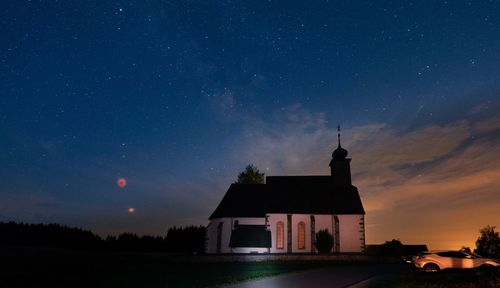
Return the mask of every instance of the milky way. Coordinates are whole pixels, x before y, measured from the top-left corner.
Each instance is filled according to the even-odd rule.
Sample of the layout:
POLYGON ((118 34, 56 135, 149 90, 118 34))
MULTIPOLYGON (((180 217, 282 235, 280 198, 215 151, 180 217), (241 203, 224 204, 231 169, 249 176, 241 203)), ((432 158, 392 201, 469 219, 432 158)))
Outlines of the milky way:
POLYGON ((500 60, 500 5, 498 1, 319 1, 315 2, 267 1, 1 1, 0 10, 0 221, 55 222, 91 229, 103 235, 124 232, 162 234, 172 225, 203 224, 238 173, 251 162, 268 175, 299 174, 326 174, 337 123, 343 126, 343 138, 353 160, 353 183, 358 185, 367 210, 367 242, 379 242, 398 237, 407 242, 427 241, 444 248, 463 243, 471 246, 480 227, 500 224, 499 216, 486 217, 479 207, 489 204, 485 211, 495 210, 500 200, 489 191, 500 184, 490 179, 496 178, 500 124, 494 113, 499 106, 500 60), (465 229, 453 224, 448 232, 460 239, 453 243, 437 232, 449 223, 466 222, 465 229), (412 213, 413 209, 434 211, 439 203, 451 203, 444 214, 412 213), (432 176, 471 185, 467 191, 432 176), (428 228, 438 237, 428 240, 417 237, 428 228), (464 213, 483 215, 471 222, 458 212, 465 207, 464 213), (429 198, 429 204, 414 201, 429 198))

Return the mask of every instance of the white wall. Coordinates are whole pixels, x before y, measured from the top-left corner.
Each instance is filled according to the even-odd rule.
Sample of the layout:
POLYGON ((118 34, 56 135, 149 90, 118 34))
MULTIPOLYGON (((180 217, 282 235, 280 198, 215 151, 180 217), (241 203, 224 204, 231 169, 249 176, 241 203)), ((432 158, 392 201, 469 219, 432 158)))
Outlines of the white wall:
POLYGON ((221 246, 221 253, 230 253, 229 243, 231 232, 231 218, 215 218, 217 219, 212 219, 207 227, 207 253, 217 253, 217 231, 219 223, 223 223, 222 231, 221 246))
POLYGON ((308 214, 292 214, 292 253, 310 253, 311 251, 311 226, 310 215, 308 214), (300 222, 304 222, 305 224, 305 249, 299 249, 298 246, 298 223, 300 222))
POLYGON ((340 230, 339 228, 340 236, 340 253, 351 252, 355 252, 359 253, 364 251, 364 231, 360 222, 363 222, 363 215, 338 215, 340 230))
POLYGON ((332 231, 332 215, 314 215, 315 217, 315 231, 316 233, 321 230, 327 229, 328 230, 330 234, 334 235, 334 231, 332 231))
MULTIPOLYGON (((317 233, 321 230, 325 230, 325 229, 333 236, 335 235, 335 231, 331 229, 334 229, 332 225, 333 221, 333 216, 331 215, 314 215, 315 217, 315 233, 317 233)), ((316 248, 315 250, 316 254, 318 252, 316 248)), ((334 249, 333 247, 332 250, 334 249)))
MULTIPOLYGON (((363 226, 359 223, 364 221, 364 215, 338 215, 339 222, 340 250, 341 253, 354 252, 359 253, 364 251, 364 231, 363 226)), ((309 214, 292 214, 292 253, 311 253, 311 226, 309 214), (302 221, 305 223, 306 232, 305 239, 306 249, 298 249, 298 223, 302 221)), ((271 232, 272 242, 271 253, 287 253, 287 214, 268 214, 268 225, 271 232), (278 221, 282 221, 284 225, 285 240, 284 249, 276 249, 276 226, 278 221)), ((319 215, 315 214, 315 232, 325 229, 328 230, 331 235, 335 236, 333 215, 319 215)), ((318 251, 314 249, 316 253, 318 251)))
MULTIPOLYGON (((292 253, 311 253, 311 223, 309 214, 292 214, 291 228, 292 232, 292 253), (304 222, 305 226, 305 249, 298 249, 298 222, 304 222)), ((287 214, 268 214, 268 221, 269 229, 271 232, 272 242, 271 253, 287 253, 288 239, 288 227, 287 214), (281 220, 284 224, 284 249, 277 249, 276 246, 277 242, 276 236, 277 238, 277 223, 281 220)))
MULTIPOLYGON (((207 228, 207 236, 208 240, 207 247, 207 253, 216 253, 217 233, 217 228, 220 222, 224 222, 223 226, 221 252, 226 253, 249 253, 255 251, 259 253, 267 253, 267 248, 230 248, 229 242, 235 219, 244 225, 264 225, 266 222, 265 218, 240 218, 222 218, 212 219, 207 228)), ((363 224, 364 220, 364 215, 338 215, 339 220, 340 248, 341 253, 352 252, 363 253, 365 244, 363 224)), ((292 214, 292 253, 311 253, 311 226, 309 214, 292 214), (305 223, 305 249, 298 249, 298 223, 301 221, 305 223)), ((287 230, 288 232, 287 214, 268 214, 268 228, 271 232, 271 245, 270 253, 287 253, 287 230), (276 223, 281 220, 284 224, 284 249, 276 249, 276 223)), ((332 235, 336 235, 332 229, 332 223, 333 219, 332 215, 315 215, 315 232, 326 228, 332 235)))
POLYGON ((207 238, 206 253, 215 253, 216 251, 216 228, 215 219, 212 219, 207 226, 207 230, 206 234, 207 238))
POLYGON ((287 253, 287 215, 285 214, 267 214, 268 218, 268 228, 271 232, 271 242, 272 246, 270 250, 271 253, 287 253), (281 220, 284 224, 284 248, 282 249, 277 249, 276 247, 277 241, 276 237, 277 229, 277 223, 281 220))
MULTIPOLYGON (((292 214, 292 253, 311 253, 311 215, 307 214, 292 214), (298 228, 299 222, 304 222, 305 226, 305 249, 299 249, 298 245, 299 241, 298 228)), ((267 214, 268 218, 269 229, 271 232, 271 239, 272 243, 271 249, 271 253, 288 253, 288 223, 287 214, 267 214), (276 233, 277 231, 276 226, 279 221, 283 222, 285 230, 284 245, 284 249, 276 249, 276 233)), ((327 218, 330 217, 331 219, 331 215, 321 215, 319 224, 326 228, 327 224, 327 218)), ((318 220, 315 216, 315 220, 318 221, 318 220)), ((316 221, 316 228, 318 224, 316 221)), ((330 225, 330 231, 331 229, 331 223, 330 225)))

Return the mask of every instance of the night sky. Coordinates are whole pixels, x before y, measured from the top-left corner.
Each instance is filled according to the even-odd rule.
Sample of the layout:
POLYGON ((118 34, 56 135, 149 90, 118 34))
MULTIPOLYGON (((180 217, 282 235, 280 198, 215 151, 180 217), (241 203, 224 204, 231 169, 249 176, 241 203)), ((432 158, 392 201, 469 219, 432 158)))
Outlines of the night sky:
POLYGON ((48 1, 1 0, 0 6, 0 221, 58 223, 86 228, 103 235, 127 232, 164 235, 169 226, 208 224, 208 218, 240 171, 251 162, 268 175, 328 175, 331 153, 336 145, 336 126, 342 125, 342 144, 349 152, 354 183, 359 189, 366 211, 367 243, 378 243, 398 237, 403 243, 426 243, 431 249, 473 247, 481 227, 500 224, 500 85, 500 1, 48 1))

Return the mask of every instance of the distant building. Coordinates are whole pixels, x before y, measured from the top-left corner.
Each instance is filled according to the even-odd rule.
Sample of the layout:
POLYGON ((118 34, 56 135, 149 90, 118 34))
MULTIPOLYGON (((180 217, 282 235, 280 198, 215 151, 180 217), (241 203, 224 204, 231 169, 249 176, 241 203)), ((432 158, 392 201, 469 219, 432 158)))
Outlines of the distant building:
POLYGON ((340 133, 338 147, 333 151, 330 163, 331 175, 323 176, 276 176, 266 177, 266 184, 232 184, 218 206, 209 218, 210 222, 207 229, 208 242, 207 253, 316 253, 315 244, 315 234, 320 230, 327 229, 333 237, 333 247, 331 252, 337 253, 352 252, 362 253, 365 249, 365 212, 357 188, 351 184, 350 163, 351 159, 347 157, 348 152, 340 146, 340 133))
MULTIPOLYGON (((428 251, 428 247, 424 244, 415 244, 405 245, 403 244, 398 252, 401 256, 416 255, 420 253, 428 251)), ((372 256, 379 255, 384 256, 387 252, 383 250, 383 244, 369 244, 371 245, 366 245, 365 253, 368 255, 374 255, 372 256)), ((388 252, 392 253, 392 250, 388 252)))

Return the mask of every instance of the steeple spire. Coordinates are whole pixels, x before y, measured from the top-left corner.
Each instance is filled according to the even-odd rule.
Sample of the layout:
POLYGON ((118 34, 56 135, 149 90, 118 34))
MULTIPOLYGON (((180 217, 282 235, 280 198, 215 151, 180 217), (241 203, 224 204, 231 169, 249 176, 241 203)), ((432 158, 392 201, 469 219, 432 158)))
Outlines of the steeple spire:
POLYGON ((340 132, 340 125, 337 126, 338 136, 338 147, 341 147, 340 140, 340 135, 341 137, 340 132))

